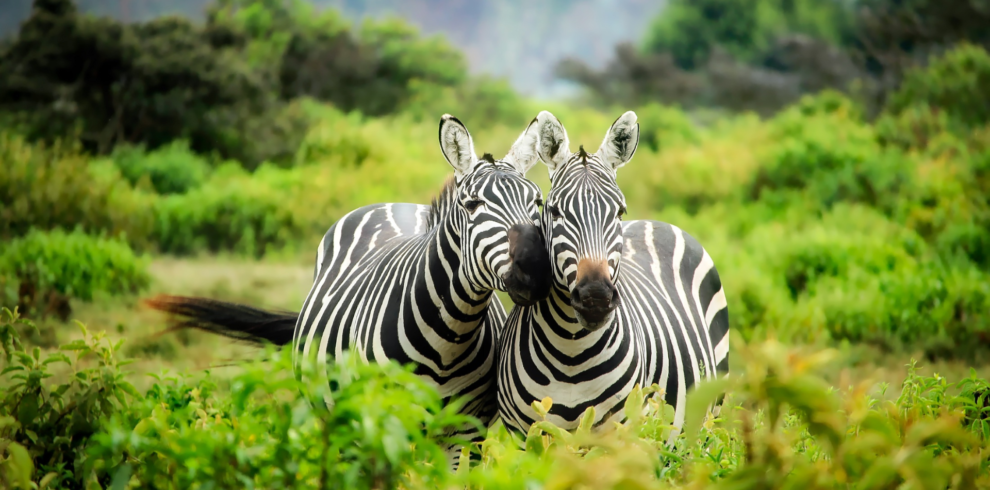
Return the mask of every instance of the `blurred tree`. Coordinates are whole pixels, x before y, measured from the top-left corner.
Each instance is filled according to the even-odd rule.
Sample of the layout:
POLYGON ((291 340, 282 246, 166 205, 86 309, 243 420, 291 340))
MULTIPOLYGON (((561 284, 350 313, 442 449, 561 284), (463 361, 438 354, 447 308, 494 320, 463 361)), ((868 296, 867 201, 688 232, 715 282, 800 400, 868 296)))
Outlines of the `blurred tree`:
POLYGON ((746 62, 757 62, 779 36, 790 34, 803 34, 837 45, 850 42, 852 38, 850 10, 837 0, 672 0, 665 10, 658 16, 647 33, 644 48, 647 53, 671 53, 679 66, 684 69, 697 69, 704 64, 715 47, 719 46, 737 59, 746 62))
POLYGON ((628 105, 640 105, 652 100, 658 100, 689 105, 697 101, 702 94, 703 89, 701 77, 681 69, 671 53, 641 54, 632 44, 621 44, 615 48, 615 56, 604 69, 597 71, 580 61, 572 58, 562 60, 556 67, 557 76, 574 81, 585 86, 599 98, 607 102, 628 105))
POLYGON ((574 81, 588 88, 595 98, 604 103, 640 103, 655 101, 686 106, 704 105, 769 114, 798 99, 802 94, 828 88, 846 88, 861 72, 841 47, 853 43, 851 8, 840 0, 819 1, 815 0, 673 0, 651 25, 641 50, 628 46, 618 48, 614 59, 600 72, 575 59, 565 59, 556 66, 556 76, 574 81))
POLYGON ((856 51, 858 58, 878 80, 880 88, 876 93, 876 106, 882 106, 887 94, 896 89, 907 70, 914 66, 925 64, 930 56, 938 54, 961 42, 966 42, 990 48, 990 0, 858 0, 858 13, 856 19, 856 51))
POLYGON ((186 20, 166 17, 142 24, 125 25, 109 19, 96 19, 78 15, 71 0, 36 0, 34 11, 13 43, 0 60, 0 107, 18 113, 30 136, 43 139, 53 139, 76 131, 87 150, 107 154, 119 142, 143 143, 155 148, 175 139, 188 138, 196 150, 231 150, 217 146, 218 134, 228 130, 231 117, 225 117, 224 112, 255 110, 265 90, 245 66, 213 45, 203 31, 186 20))
POLYGON ((318 12, 308 3, 297 0, 218 0, 210 9, 207 22, 211 26, 226 26, 248 39, 247 52, 252 64, 279 86, 279 94, 283 100, 306 96, 329 102, 345 110, 357 110, 369 115, 380 115, 393 112, 407 103, 412 95, 411 82, 430 83, 448 87, 460 85, 467 77, 467 63, 464 55, 440 37, 422 38, 417 29, 400 19, 369 20, 357 31, 335 10, 329 9, 318 12))
POLYGON ((299 97, 311 97, 371 115, 389 114, 405 107, 423 86, 461 87, 468 76, 465 56, 439 37, 423 38, 414 27, 396 19, 365 23, 357 32, 335 10, 318 11, 302 0, 216 0, 207 13, 205 26, 178 17, 163 17, 147 22, 126 24, 107 18, 95 18, 80 14, 72 0, 34 0, 34 9, 17 36, 6 46, 0 46, 0 110, 13 118, 30 138, 48 140, 69 136, 80 138, 86 150, 104 155, 121 143, 141 144, 150 150, 178 139, 188 140, 193 150, 239 160, 251 169, 264 160, 289 161, 309 124, 305 112, 288 103, 299 97))
POLYGON ((990 48, 990 0, 962 0, 950 2, 922 0, 671 0, 649 29, 641 51, 622 46, 604 70, 596 70, 575 59, 565 59, 556 65, 556 76, 583 84, 595 99, 606 104, 657 101, 687 106, 705 105, 770 114, 804 95, 826 89, 851 90, 856 79, 864 82, 855 86, 858 96, 868 98, 866 106, 871 117, 882 109, 886 95, 899 86, 905 70, 963 41, 990 48))

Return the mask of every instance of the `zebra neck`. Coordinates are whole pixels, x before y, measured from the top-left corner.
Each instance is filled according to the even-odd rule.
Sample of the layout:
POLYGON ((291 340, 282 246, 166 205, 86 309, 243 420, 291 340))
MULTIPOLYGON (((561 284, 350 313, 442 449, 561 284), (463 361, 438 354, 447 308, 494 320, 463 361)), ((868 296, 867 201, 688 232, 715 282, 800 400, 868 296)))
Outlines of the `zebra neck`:
POLYGON ((543 330, 543 334, 555 339, 555 347, 560 349, 561 353, 576 355, 584 353, 590 345, 596 342, 609 332, 614 332, 619 321, 619 315, 615 315, 612 324, 604 326, 596 331, 589 331, 583 328, 577 320, 577 316, 570 302, 569 293, 558 285, 554 285, 548 298, 539 303, 535 310, 536 320, 535 324, 543 330))
POLYGON ((423 273, 413 285, 413 294, 422 318, 432 320, 419 323, 422 328, 433 330, 440 338, 449 342, 462 343, 478 329, 487 316, 487 310, 491 303, 492 290, 478 290, 470 284, 469 279, 462 269, 460 228, 458 219, 441 219, 428 235, 429 243, 427 247, 423 273))

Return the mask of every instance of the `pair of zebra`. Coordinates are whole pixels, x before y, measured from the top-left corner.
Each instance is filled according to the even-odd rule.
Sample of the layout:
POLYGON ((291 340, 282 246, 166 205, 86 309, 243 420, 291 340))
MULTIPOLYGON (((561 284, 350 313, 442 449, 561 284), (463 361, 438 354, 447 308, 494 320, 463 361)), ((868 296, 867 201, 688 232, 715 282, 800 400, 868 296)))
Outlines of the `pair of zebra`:
MULTIPOLYGON (((445 399, 468 397, 463 410, 488 425, 498 416, 511 429, 526 432, 538 416, 531 403, 549 396, 554 402, 547 418, 563 428, 575 428, 586 408, 595 407, 596 425, 623 418, 624 401, 635 386, 659 385, 675 411, 675 426, 683 425, 686 392, 694 383, 728 372, 728 317, 724 292, 712 259, 697 241, 673 225, 654 221, 621 221, 627 206, 616 181, 616 171, 632 159, 640 139, 636 113, 627 111, 613 123, 596 153, 572 152, 565 128, 546 110, 533 120, 500 161, 487 154, 478 159, 468 128, 451 115, 441 117, 439 135, 441 150, 455 173, 430 206, 399 203, 373 204, 348 213, 328 229, 318 248, 312 288, 298 314, 274 313, 251 307, 200 298, 165 296, 150 301, 152 307, 186 317, 183 325, 246 340, 294 346, 294 366, 299 369, 307 362, 325 363, 349 348, 368 361, 412 363, 416 373, 437 387, 445 399), (540 159, 550 168, 551 188, 544 205, 540 188, 524 176, 540 159), (494 290, 506 291, 515 304, 508 318, 494 290)), ((474 428, 460 435, 476 441, 482 436, 474 428)))

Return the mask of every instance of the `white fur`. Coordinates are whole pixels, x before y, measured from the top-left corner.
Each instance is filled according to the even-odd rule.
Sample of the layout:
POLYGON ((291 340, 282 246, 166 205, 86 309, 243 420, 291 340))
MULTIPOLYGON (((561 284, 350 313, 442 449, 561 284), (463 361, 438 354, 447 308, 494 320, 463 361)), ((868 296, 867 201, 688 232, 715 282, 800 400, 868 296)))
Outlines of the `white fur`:
POLYGON ((538 153, 541 160, 548 166, 551 176, 561 164, 567 161, 571 153, 569 149, 569 141, 566 130, 555 116, 547 111, 541 111, 537 117, 538 153))
POLYGON ((458 180, 464 176, 471 173, 478 161, 471 136, 466 127, 459 120, 448 114, 444 114, 441 118, 439 132, 439 138, 441 149, 448 163, 454 168, 455 176, 458 180))
POLYGON ((635 153, 638 146, 640 133, 636 114, 632 111, 627 111, 615 121, 608 131, 597 153, 601 159, 615 170, 629 162, 635 153))
POLYGON ((503 160, 511 164, 524 176, 536 163, 539 159, 537 148, 538 142, 538 124, 535 118, 520 136, 516 140, 503 160))

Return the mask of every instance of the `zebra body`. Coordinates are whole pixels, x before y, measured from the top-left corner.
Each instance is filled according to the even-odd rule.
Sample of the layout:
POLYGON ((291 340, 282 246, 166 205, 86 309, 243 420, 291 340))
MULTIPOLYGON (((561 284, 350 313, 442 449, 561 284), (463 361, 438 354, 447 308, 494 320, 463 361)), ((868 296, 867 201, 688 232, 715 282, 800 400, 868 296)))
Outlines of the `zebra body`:
MULTIPOLYGON (((437 388, 445 400, 467 397, 463 411, 489 425, 496 412, 494 391, 497 336, 505 320, 505 312, 493 290, 505 290, 516 304, 530 304, 549 295, 549 263, 537 224, 542 191, 523 176, 537 161, 534 119, 501 161, 489 155, 477 159, 470 134, 461 122, 446 114, 440 122, 440 147, 455 173, 430 206, 402 203, 374 204, 352 211, 333 224, 323 238, 317 250, 313 284, 299 312, 272 312, 250 306, 208 299, 161 295, 146 302, 152 308, 185 317, 175 328, 194 328, 254 343, 293 344, 293 365, 297 375, 328 382, 326 365, 347 349, 368 362, 413 364, 418 375, 437 388)), ((454 431, 462 438, 477 439, 480 432, 473 426, 454 431)), ((448 455, 456 468, 458 446, 450 444, 448 455)))
POLYGON ((541 157, 551 168, 551 188, 543 214, 542 222, 555 282, 548 297, 530 306, 517 306, 510 314, 501 339, 498 372, 498 412, 506 426, 525 432, 538 417, 531 403, 549 396, 554 402, 547 419, 564 428, 575 428, 586 408, 595 407, 596 425, 624 419, 624 401, 635 386, 660 385, 667 403, 675 407, 675 426, 683 426, 686 391, 696 383, 728 372, 728 314, 721 282, 711 257, 694 238, 673 225, 656 221, 620 221, 625 209, 624 197, 615 182, 615 170, 630 160, 639 137, 634 114, 628 113, 614 123, 597 154, 569 154, 565 129, 546 111, 538 117, 541 157))
MULTIPOLYGON (((369 205, 345 215, 330 228, 319 245, 313 285, 304 302, 293 334, 294 362, 297 372, 306 372, 304 362, 324 366, 345 350, 352 350, 369 362, 395 361, 415 365, 415 373, 437 388, 446 401, 458 396, 470 398, 462 411, 488 425, 497 412, 494 393, 496 339, 505 320, 505 311, 493 290, 506 290, 514 300, 524 304, 546 296, 550 286, 545 274, 549 269, 536 222, 542 195, 539 187, 522 177, 536 161, 535 137, 528 127, 504 159, 476 158, 468 130, 453 118, 442 121, 440 138, 444 154, 455 169, 455 179, 449 180, 431 206, 397 203, 369 205), (529 275, 534 270, 544 271, 544 275, 529 275)), ((477 430, 471 427, 458 435, 478 439, 477 430)), ((318 368, 315 375, 326 377, 326 371, 318 368)))

